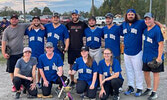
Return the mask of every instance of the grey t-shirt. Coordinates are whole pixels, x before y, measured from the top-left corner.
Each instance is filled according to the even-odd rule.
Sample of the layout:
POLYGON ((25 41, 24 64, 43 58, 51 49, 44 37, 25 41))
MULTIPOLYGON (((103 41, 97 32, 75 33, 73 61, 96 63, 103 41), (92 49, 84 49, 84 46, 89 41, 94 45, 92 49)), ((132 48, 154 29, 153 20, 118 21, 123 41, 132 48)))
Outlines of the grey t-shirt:
POLYGON ((24 35, 26 28, 30 25, 28 24, 17 24, 19 25, 15 28, 13 28, 10 26, 5 29, 2 37, 2 41, 6 41, 7 43, 7 44, 11 50, 11 55, 14 55, 21 54, 23 50, 23 43, 24 35))
POLYGON ((29 61, 26 63, 23 59, 23 58, 18 59, 18 60, 15 66, 17 68, 19 68, 20 72, 19 71, 20 74, 28 77, 32 77, 32 69, 34 65, 37 65, 37 59, 35 57, 31 57, 29 61))

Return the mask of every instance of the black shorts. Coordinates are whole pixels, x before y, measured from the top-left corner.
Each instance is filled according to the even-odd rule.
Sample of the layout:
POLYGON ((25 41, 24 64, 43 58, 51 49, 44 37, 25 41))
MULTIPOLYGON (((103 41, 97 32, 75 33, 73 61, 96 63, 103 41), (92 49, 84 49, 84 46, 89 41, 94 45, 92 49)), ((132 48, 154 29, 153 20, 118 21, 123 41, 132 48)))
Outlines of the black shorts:
POLYGON ((74 61, 77 59, 75 58, 81 57, 81 53, 80 52, 82 51, 78 50, 68 50, 68 63, 70 64, 74 64, 74 61))
POLYGON ((15 65, 18 59, 22 57, 23 55, 24 54, 19 54, 17 55, 10 55, 10 57, 7 61, 7 65, 6 72, 13 73, 14 71, 15 65))
POLYGON ((143 63, 143 67, 142 70, 145 71, 158 72, 164 72, 164 62, 157 68, 153 69, 148 66, 147 63, 143 63))

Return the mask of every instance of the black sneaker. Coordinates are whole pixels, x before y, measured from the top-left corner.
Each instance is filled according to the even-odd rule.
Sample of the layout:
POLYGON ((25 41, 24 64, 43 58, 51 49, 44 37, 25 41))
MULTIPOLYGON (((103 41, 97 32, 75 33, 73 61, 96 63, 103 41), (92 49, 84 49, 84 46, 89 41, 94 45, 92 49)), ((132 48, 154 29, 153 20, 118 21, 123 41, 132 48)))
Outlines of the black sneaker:
POLYGON ((120 99, 119 95, 114 95, 113 98, 113 100, 120 100, 120 99))
POLYGON ((20 97, 21 92, 16 92, 15 99, 19 99, 20 97))
POLYGON ((152 89, 148 89, 148 87, 144 93, 142 93, 142 96, 151 95, 152 91, 152 89))
POLYGON ((141 89, 137 89, 137 90, 135 94, 136 97, 138 97, 142 95, 142 90, 141 89))
POLYGON ((75 86, 75 82, 73 81, 71 81, 70 87, 74 87, 75 86))
POLYGON ((158 96, 156 92, 152 92, 151 95, 146 99, 150 100, 154 100, 158 98, 158 96))
POLYGON ((130 95, 133 91, 134 93, 134 88, 131 86, 129 86, 126 92, 123 93, 126 95, 130 95))

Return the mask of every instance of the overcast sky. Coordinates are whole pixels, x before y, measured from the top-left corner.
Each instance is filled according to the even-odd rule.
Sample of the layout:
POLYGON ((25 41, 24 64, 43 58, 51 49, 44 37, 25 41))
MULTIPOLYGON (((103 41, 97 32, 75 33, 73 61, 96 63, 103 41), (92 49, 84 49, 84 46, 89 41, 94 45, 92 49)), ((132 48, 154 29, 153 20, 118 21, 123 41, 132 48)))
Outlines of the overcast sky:
MULTIPOLYGON (((80 11, 90 11, 91 6, 91 2, 92 0, 25 0, 26 4, 26 13, 28 10, 28 12, 32 10, 35 7, 37 7, 41 9, 42 11, 45 6, 46 6, 50 8, 52 12, 53 11, 60 13, 71 11, 74 9, 76 9, 80 11)), ((22 10, 23 8, 23 0, 0 0, 0 9, 1 9, 6 6, 10 6, 13 9, 19 11, 24 11, 22 10)), ((94 0, 95 1, 95 5, 96 7, 100 7, 104 0, 94 0)))

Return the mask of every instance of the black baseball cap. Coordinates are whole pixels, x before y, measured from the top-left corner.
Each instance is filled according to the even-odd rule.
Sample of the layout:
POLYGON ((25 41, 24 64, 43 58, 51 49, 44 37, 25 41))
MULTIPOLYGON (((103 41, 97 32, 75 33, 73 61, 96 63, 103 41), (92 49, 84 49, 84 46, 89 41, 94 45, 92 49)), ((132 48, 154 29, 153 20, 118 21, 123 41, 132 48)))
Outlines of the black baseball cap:
POLYGON ((111 13, 108 13, 104 16, 107 18, 113 18, 115 16, 111 13))
POLYGON ((87 46, 83 46, 81 49, 81 51, 89 51, 89 48, 87 46))
POLYGON ((88 21, 91 20, 95 20, 96 22, 96 18, 93 16, 91 16, 88 20, 88 21))
POLYGON ((40 20, 40 17, 39 16, 34 16, 32 19, 32 20, 36 19, 40 20))
POLYGON ((10 19, 14 18, 18 19, 18 16, 15 14, 13 14, 10 19))
POLYGON ((61 18, 60 17, 60 16, 57 12, 53 17, 61 18))

